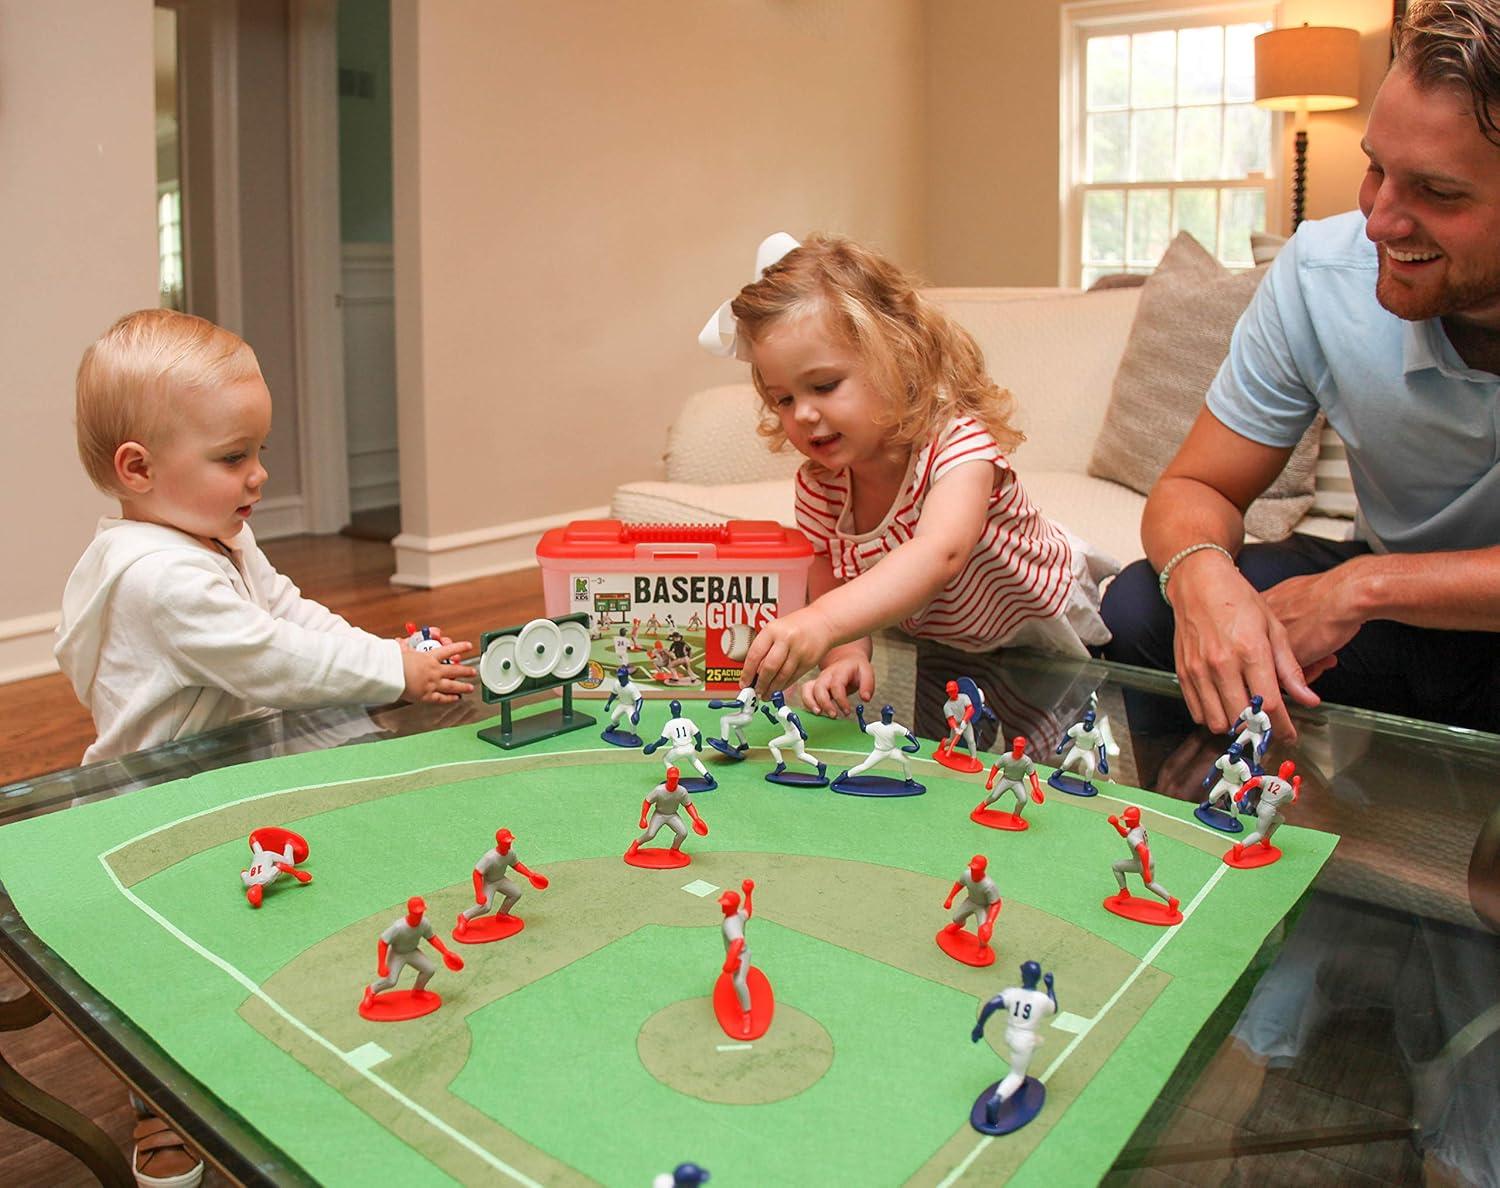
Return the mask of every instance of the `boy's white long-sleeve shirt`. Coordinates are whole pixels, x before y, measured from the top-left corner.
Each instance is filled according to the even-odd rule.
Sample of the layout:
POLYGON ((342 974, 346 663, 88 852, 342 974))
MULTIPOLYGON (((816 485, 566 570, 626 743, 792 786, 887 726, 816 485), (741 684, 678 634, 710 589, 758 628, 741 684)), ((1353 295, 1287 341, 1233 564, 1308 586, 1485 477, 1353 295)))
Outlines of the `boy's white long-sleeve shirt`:
POLYGON ((316 602, 302 597, 297 587, 268 562, 247 526, 218 553, 170 526, 105 517, 66 585, 55 655, 95 722, 99 737, 84 755, 84 763, 100 761, 207 730, 265 708, 299 708, 338 704, 380 704, 397 699, 405 689, 401 642, 361 631, 316 602))

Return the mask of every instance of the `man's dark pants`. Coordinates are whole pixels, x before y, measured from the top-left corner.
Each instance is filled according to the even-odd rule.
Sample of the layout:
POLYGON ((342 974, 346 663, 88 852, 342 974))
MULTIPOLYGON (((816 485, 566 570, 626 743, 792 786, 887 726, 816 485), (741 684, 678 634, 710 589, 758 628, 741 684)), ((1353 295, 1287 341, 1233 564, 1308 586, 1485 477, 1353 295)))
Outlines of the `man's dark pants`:
MULTIPOLYGON (((1431 630, 1383 620, 1368 622, 1338 654, 1338 664, 1311 686, 1326 701, 1490 731, 1500 730, 1500 633, 1431 630)), ((1101 612, 1114 637, 1103 653, 1107 659, 1173 671, 1174 615, 1158 593, 1157 574, 1146 561, 1137 561, 1118 575, 1105 592, 1101 612)), ((1290 577, 1324 572, 1351 558, 1371 551, 1362 542, 1337 542, 1296 534, 1279 543, 1245 545, 1237 560, 1242 573, 1257 590, 1265 590, 1290 577)))

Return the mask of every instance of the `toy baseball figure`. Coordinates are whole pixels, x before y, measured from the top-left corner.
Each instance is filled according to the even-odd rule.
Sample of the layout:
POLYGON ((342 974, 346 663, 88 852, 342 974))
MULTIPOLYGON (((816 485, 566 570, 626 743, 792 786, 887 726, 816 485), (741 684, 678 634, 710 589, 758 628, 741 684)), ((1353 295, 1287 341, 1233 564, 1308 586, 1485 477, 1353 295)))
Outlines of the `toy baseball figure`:
POLYGON ((647 653, 647 661, 651 668, 653 678, 659 681, 666 681, 670 675, 667 669, 669 658, 665 644, 658 639, 647 653))
POLYGON ((863 704, 856 704, 856 715, 860 729, 873 740, 874 745, 869 756, 854 767, 841 773, 831 784, 834 791, 850 795, 871 796, 901 796, 920 795, 927 790, 914 779, 907 755, 917 753, 920 744, 908 728, 894 720, 894 708, 888 704, 882 707, 880 723, 866 722, 863 704), (903 771, 904 782, 881 776, 870 776, 863 774, 879 763, 888 760, 898 763, 903 771))
POLYGON ((765 776, 766 781, 790 786, 821 787, 826 784, 826 765, 806 750, 805 743, 808 737, 799 716, 786 705, 783 690, 771 693, 771 706, 761 705, 760 710, 773 725, 780 725, 784 732, 767 743, 776 765, 773 771, 765 776), (786 746, 792 746, 795 758, 816 769, 814 775, 787 772, 781 749, 786 746))
POLYGON ((645 624, 645 632, 647 636, 653 639, 658 638, 661 629, 661 625, 654 611, 647 620, 645 624))
POLYGON ((710 745, 730 759, 739 761, 744 759, 750 745, 742 728, 754 718, 758 704, 758 697, 753 687, 740 689, 733 700, 710 699, 706 705, 711 709, 728 709, 732 711, 720 717, 720 737, 712 737, 707 740, 710 745))
POLYGON ((419 652, 430 652, 439 650, 443 645, 444 641, 438 628, 429 626, 419 627, 414 622, 406 622, 405 627, 407 634, 405 642, 409 649, 419 652))
POLYGON ((1202 782, 1202 787, 1209 788, 1212 783, 1207 800, 1194 809, 1194 816, 1205 824, 1226 833, 1240 833, 1244 827, 1235 816, 1231 802, 1253 774, 1251 765, 1244 757, 1243 747, 1238 743, 1232 743, 1224 754, 1218 758, 1202 782))
POLYGON ((669 747, 663 761, 668 770, 685 759, 698 771, 700 779, 683 781, 688 792, 707 791, 716 788, 717 783, 697 755, 702 749, 702 735, 696 725, 683 715, 681 701, 673 700, 668 704, 672 716, 663 727, 661 737, 643 748, 644 754, 651 755, 664 746, 669 747))
POLYGON ((982 1039, 987 1021, 997 1011, 1005 1011, 1007 1015, 1005 1038, 1010 1068, 1006 1077, 985 1089, 976 1100, 971 1111, 971 1125, 983 1133, 998 1135, 1011 1133, 1033 1119, 1045 1101, 1045 1086, 1027 1072, 1033 1053, 1044 1041, 1041 1031, 1042 1023, 1058 1011, 1052 972, 1043 975, 1039 962, 1027 961, 1020 966, 1022 985, 1005 989, 985 1003, 971 1032, 971 1040, 976 1043, 982 1039), (1039 980, 1045 985, 1045 991, 1037 989, 1039 980))
POLYGON ((1125 807, 1122 818, 1111 815, 1107 820, 1125 840, 1131 856, 1127 859, 1114 863, 1112 868, 1119 886, 1118 894, 1103 900, 1104 906, 1114 914, 1139 922, 1162 926, 1170 926, 1182 922, 1183 916, 1178 909, 1179 901, 1156 881, 1147 831, 1141 823, 1141 810, 1135 805, 1125 807), (1127 890, 1126 873, 1139 873, 1146 889, 1163 901, 1164 905, 1137 899, 1127 890))
POLYGON ((617 664, 622 667, 628 667, 631 646, 627 628, 621 625, 617 635, 612 638, 611 643, 617 658, 617 664))
POLYGON ((248 839, 252 855, 251 867, 241 872, 246 898, 252 908, 259 908, 262 904, 265 890, 283 874, 289 875, 302 885, 312 882, 312 874, 296 868, 296 863, 307 859, 309 851, 308 844, 301 836, 291 831, 275 827, 266 827, 253 830, 248 839))
POLYGON ((520 932, 525 923, 510 912, 521 896, 523 890, 505 876, 512 868, 540 891, 550 885, 546 877, 526 868, 513 846, 514 836, 510 830, 502 828, 495 833, 496 845, 479 859, 472 872, 475 903, 458 914, 453 936, 458 942, 474 944, 500 940, 520 932), (494 910, 497 897, 503 897, 496 916, 490 917, 486 914, 494 910))
POLYGON ((709 830, 689 798, 689 793, 677 767, 668 766, 665 779, 642 802, 639 825, 643 832, 640 837, 632 841, 624 857, 626 864, 653 869, 677 868, 689 865, 691 860, 681 847, 689 832, 678 811, 685 811, 691 820, 693 832, 706 837, 709 830), (642 844, 653 840, 663 826, 670 828, 675 835, 670 849, 642 849, 642 844))
POLYGON ((628 663, 622 663, 605 683, 609 693, 604 708, 611 713, 610 723, 601 733, 601 738, 618 747, 639 748, 643 741, 634 731, 622 728, 621 722, 627 715, 632 726, 639 724, 644 698, 641 688, 630 681, 630 667, 628 663))
POLYGON ((945 910, 953 909, 953 903, 960 890, 967 892, 964 901, 953 913, 951 920, 936 936, 937 945, 955 959, 970 966, 987 966, 995 961, 995 954, 989 943, 1002 903, 998 889, 987 873, 987 857, 975 854, 951 889, 943 905, 945 910), (965 922, 972 917, 979 921, 973 935, 964 929, 965 922))
POLYGON ((676 1166, 672 1172, 659 1174, 653 1178, 652 1188, 696 1188, 710 1181, 711 1176, 708 1170, 692 1162, 685 1162, 676 1166))
POLYGON ((448 950, 425 917, 426 905, 421 897, 413 897, 408 900, 406 914, 393 922, 379 937, 377 949, 378 981, 366 986, 359 1010, 360 1016, 373 1021, 398 1021, 416 1018, 436 1010, 441 1006, 441 997, 424 989, 435 971, 434 963, 418 948, 424 938, 440 953, 447 968, 453 971, 463 970, 464 963, 458 955, 448 950), (392 990, 407 964, 419 971, 413 989, 409 991, 392 990))
POLYGON ((975 721, 983 717, 995 719, 996 715, 984 705, 983 693, 969 677, 947 681, 945 688, 947 697, 943 709, 949 733, 934 751, 933 758, 942 765, 956 771, 974 773, 983 770, 983 764, 978 758, 978 750, 973 727, 975 721), (954 749, 961 739, 968 753, 965 757, 957 755, 954 749))
POLYGON ((703 621, 699 612, 695 611, 688 621, 687 626, 688 630, 701 630, 703 626, 703 621))
POLYGON ((1027 804, 1034 800, 1039 804, 1046 803, 1034 763, 1026 752, 1027 740, 1023 735, 1012 739, 1012 750, 991 766, 985 786, 988 796, 969 814, 972 820, 987 827, 1010 831, 1023 831, 1030 826, 1022 817, 1027 804), (1006 813, 994 810, 989 807, 1008 792, 1014 793, 1016 804, 1014 812, 1006 813), (1002 777, 997 786, 997 776, 1002 777))
POLYGON ((1252 762, 1254 775, 1262 774, 1260 762, 1271 742, 1272 728, 1270 717, 1262 710, 1263 698, 1259 695, 1253 695, 1248 706, 1243 710, 1229 732, 1235 733, 1234 743, 1241 746, 1252 762))
POLYGON ((1061 754, 1066 749, 1067 753, 1058 767, 1049 778, 1048 784, 1060 791, 1079 796, 1097 796, 1097 790, 1091 781, 1096 771, 1107 776, 1109 772, 1105 736, 1098 723, 1096 713, 1092 708, 1084 713, 1081 721, 1070 727, 1056 749, 1056 753, 1061 754), (1069 773, 1076 773, 1082 778, 1070 778, 1069 773))
POLYGON ((714 986, 713 1001, 716 1018, 727 1035, 734 1039, 749 1040, 760 1038, 768 1030, 774 1010, 774 998, 768 981, 760 970, 753 968, 744 927, 753 914, 752 902, 753 880, 742 881, 743 907, 740 893, 727 889, 718 900, 724 918, 721 929, 725 952, 721 973, 714 986))
MULTIPOLYGON (((686 642, 680 632, 672 630, 669 637, 667 669, 670 679, 680 681, 691 681, 695 680, 692 668, 693 649, 686 642)), ((668 619, 669 627, 671 618, 669 614, 668 619)))
POLYGON ((1280 859, 1283 851, 1271 844, 1271 838, 1284 821, 1280 808, 1296 801, 1300 792, 1301 777, 1295 774, 1295 764, 1288 759, 1281 764, 1277 776, 1258 775, 1248 780, 1235 796, 1236 805, 1243 801, 1253 805, 1257 818, 1256 829, 1240 843, 1236 843, 1223 858, 1227 864, 1244 870, 1269 865, 1280 859))

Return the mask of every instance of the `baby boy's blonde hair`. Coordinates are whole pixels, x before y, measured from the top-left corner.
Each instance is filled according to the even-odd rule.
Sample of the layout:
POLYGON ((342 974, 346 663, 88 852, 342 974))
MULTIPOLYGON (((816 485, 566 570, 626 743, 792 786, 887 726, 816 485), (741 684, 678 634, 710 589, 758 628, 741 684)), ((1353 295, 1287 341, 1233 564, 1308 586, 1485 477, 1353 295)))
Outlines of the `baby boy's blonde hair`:
POLYGON ((76 381, 76 428, 79 456, 93 484, 104 493, 118 497, 123 493, 116 479, 114 457, 119 445, 133 440, 149 447, 168 440, 173 401, 184 395, 195 395, 262 376, 254 351, 241 337, 204 319, 166 309, 145 309, 123 316, 85 351, 76 381))

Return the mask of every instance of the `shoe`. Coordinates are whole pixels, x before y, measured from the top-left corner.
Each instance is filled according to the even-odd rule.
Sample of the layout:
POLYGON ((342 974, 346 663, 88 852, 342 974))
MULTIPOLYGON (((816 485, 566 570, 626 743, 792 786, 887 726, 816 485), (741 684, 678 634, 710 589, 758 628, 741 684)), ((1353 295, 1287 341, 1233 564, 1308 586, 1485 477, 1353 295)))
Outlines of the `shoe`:
POLYGON ((1235 860, 1240 860, 1243 855, 1243 851, 1244 847, 1240 844, 1237 843, 1232 846, 1232 855, 1235 860))
POLYGON ((371 986, 367 984, 361 1002, 362 1009, 369 1009, 374 1005, 375 999, 375 995, 371 986))
POLYGON ((637 853, 640 847, 640 844, 638 840, 632 840, 627 850, 626 855, 631 856, 637 853))
POLYGON ((822 780, 825 778, 827 766, 825 763, 819 762, 817 765, 817 779, 822 780))
POLYGON ((786 768, 786 763, 778 762, 775 767, 775 768, 771 774, 775 775, 779 775, 785 772, 786 768))
POLYGON ((1167 902, 1167 908, 1169 912, 1176 912, 1180 902, 1178 898, 1172 895, 1167 902))
POLYGON ((163 1119, 150 1115, 135 1125, 132 1164, 135 1179, 140 1188, 196 1188, 203 1178, 203 1164, 187 1147, 185 1140, 163 1119))
POLYGON ((257 884, 251 886, 246 889, 246 897, 252 908, 260 908, 263 901, 263 885, 257 884))
POLYGON ((469 925, 469 920, 460 912, 457 917, 455 928, 455 932, 461 936, 465 934, 469 925))

